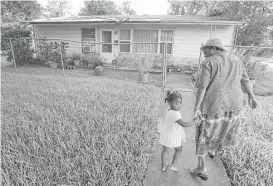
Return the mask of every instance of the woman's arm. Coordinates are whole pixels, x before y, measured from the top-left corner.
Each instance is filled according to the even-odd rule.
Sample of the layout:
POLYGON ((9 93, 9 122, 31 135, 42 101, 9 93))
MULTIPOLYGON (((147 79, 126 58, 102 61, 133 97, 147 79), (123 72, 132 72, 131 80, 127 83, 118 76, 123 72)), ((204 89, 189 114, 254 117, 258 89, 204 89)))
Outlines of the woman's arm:
POLYGON ((251 84, 250 85, 249 81, 241 81, 241 82, 243 86, 247 92, 249 98, 254 98, 255 97, 253 91, 251 84))
POLYGON ((243 86, 247 92, 248 96, 248 102, 250 107, 254 109, 257 107, 257 102, 255 98, 255 96, 253 92, 253 89, 250 83, 248 82, 250 81, 241 81, 241 82, 243 86))
POLYGON ((184 127, 189 127, 198 123, 199 120, 197 119, 192 120, 194 121, 187 122, 182 119, 180 119, 175 122, 177 123, 181 126, 184 127))

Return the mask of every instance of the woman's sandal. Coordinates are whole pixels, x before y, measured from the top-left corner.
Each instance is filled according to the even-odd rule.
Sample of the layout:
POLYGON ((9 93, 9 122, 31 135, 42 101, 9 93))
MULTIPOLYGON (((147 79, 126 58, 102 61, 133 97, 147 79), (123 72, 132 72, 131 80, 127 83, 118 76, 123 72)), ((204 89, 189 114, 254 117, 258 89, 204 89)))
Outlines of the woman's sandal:
POLYGON ((214 153, 208 152, 209 157, 212 159, 216 156, 216 153, 214 153))
POLYGON ((207 181, 208 179, 208 175, 207 175, 204 173, 198 173, 197 174, 196 169, 191 169, 190 172, 193 176, 198 177, 204 181, 207 181))

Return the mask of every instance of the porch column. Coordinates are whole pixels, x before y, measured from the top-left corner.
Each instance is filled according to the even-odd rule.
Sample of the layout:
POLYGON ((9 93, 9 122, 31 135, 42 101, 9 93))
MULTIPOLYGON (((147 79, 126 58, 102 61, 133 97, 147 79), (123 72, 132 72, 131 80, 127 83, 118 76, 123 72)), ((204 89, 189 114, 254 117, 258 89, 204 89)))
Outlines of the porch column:
POLYGON ((118 55, 120 46, 119 45, 119 38, 120 32, 119 27, 118 25, 114 27, 113 40, 114 46, 113 44, 113 49, 114 59, 116 59, 118 55))

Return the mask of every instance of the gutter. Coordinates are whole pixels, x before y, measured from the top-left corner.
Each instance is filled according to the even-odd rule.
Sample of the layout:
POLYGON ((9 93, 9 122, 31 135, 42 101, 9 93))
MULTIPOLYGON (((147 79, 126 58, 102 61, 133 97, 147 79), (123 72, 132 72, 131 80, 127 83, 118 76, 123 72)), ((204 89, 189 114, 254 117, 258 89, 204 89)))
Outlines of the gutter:
POLYGON ((71 21, 65 22, 27 22, 32 25, 37 24, 49 25, 60 24, 98 24, 136 24, 149 24, 154 23, 152 24, 169 25, 213 25, 238 25, 240 26, 244 24, 245 23, 235 23, 217 22, 180 22, 181 23, 173 22, 167 22, 149 21, 146 22, 142 21, 131 21, 129 22, 125 20, 118 20, 114 21, 96 21, 92 22, 88 21, 76 22, 69 22, 71 21))

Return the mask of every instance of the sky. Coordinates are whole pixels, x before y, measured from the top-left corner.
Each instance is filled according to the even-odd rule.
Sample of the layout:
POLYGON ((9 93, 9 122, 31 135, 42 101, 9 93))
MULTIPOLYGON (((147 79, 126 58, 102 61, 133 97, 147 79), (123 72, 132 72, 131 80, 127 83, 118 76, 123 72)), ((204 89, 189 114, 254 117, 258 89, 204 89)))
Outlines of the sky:
MULTIPOLYGON (((135 10, 138 15, 144 15, 142 14, 153 15, 160 15, 167 14, 167 11, 169 7, 167 0, 130 0, 131 2, 131 8, 135 10)), ((71 10, 73 14, 77 15, 79 11, 83 4, 83 0, 68 0, 66 1, 70 1, 72 5, 72 10, 71 10)), ((48 0, 38 0, 39 3, 43 5, 46 5, 48 0)), ((118 6, 124 1, 122 0, 113 0, 118 6)))

